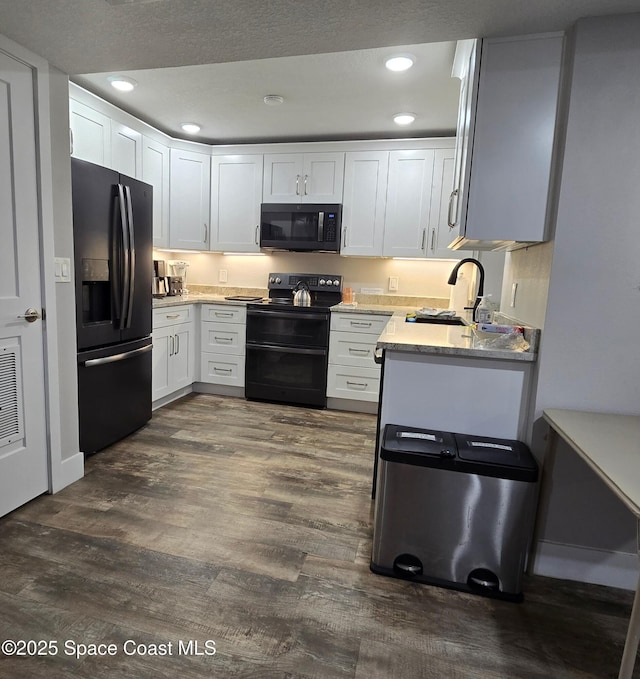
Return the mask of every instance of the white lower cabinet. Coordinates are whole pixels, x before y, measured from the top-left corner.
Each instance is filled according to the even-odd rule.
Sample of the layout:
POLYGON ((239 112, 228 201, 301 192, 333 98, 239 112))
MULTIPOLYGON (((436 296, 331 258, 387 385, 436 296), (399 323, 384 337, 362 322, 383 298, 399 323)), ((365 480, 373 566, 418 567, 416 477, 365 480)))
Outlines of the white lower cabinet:
POLYGON ((388 316, 375 314, 333 312, 331 318, 331 324, 327 384, 327 397, 374 402, 378 401, 380 382, 380 367, 374 361, 374 353, 377 340, 388 320, 388 316))
POLYGON ((203 304, 201 310, 201 343, 200 366, 200 381, 204 383, 218 384, 244 388, 246 324, 246 307, 221 304, 203 304))
POLYGON ((191 385, 194 379, 195 357, 195 324, 193 316, 193 307, 189 305, 161 308, 153 311, 153 359, 152 382, 152 401, 156 401, 191 385))

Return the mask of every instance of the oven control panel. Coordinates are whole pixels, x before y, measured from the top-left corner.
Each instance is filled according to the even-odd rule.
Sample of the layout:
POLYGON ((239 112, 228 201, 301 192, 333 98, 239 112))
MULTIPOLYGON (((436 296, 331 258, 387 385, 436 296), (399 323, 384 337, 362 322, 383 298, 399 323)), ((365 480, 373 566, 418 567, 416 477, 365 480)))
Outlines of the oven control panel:
POLYGON ((326 291, 341 292, 342 288, 342 276, 337 274, 306 274, 270 273, 268 286, 269 290, 294 290, 302 281, 306 284, 310 291, 326 291))

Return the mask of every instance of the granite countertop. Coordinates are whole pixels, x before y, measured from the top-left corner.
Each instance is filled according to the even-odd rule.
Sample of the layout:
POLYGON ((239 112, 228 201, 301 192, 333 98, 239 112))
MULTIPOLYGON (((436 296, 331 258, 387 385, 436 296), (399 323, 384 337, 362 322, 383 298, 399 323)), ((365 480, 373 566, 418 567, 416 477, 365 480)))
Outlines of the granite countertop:
MULTIPOLYGON (((498 343, 506 341, 507 335, 495 333, 478 333, 468 318, 468 311, 461 315, 467 325, 447 325, 423 323, 405 323, 405 313, 395 313, 379 337, 376 347, 378 349, 402 352, 464 357, 472 357, 527 362, 536 362, 540 331, 537 329, 525 327, 523 336, 530 346, 526 351, 495 346, 498 343)), ((496 320, 497 323, 517 325, 512 319, 506 320, 502 317, 496 320)))
MULTIPOLYGON (((495 342, 504 341, 505 335, 482 333, 482 338, 475 332, 470 319, 470 311, 464 311, 458 314, 467 325, 457 326, 423 323, 405 323, 406 314, 416 311, 416 306, 381 304, 376 300, 371 302, 363 301, 354 306, 340 303, 331 308, 331 312, 359 313, 388 316, 389 321, 377 342, 376 348, 401 352, 508 360, 527 362, 534 362, 537 358, 540 333, 539 329, 524 326, 524 338, 529 344, 529 349, 525 351, 495 347, 495 342)), ((249 302, 237 300, 226 300, 224 294, 199 292, 192 294, 153 299, 153 309, 188 304, 202 304, 211 303, 243 306, 249 302)), ((510 325, 524 325, 517 321, 501 314, 496 314, 495 323, 510 325)), ((254 291, 233 291, 226 296, 239 294, 252 295, 254 291)), ((256 291, 254 296, 259 296, 260 292, 256 291)))

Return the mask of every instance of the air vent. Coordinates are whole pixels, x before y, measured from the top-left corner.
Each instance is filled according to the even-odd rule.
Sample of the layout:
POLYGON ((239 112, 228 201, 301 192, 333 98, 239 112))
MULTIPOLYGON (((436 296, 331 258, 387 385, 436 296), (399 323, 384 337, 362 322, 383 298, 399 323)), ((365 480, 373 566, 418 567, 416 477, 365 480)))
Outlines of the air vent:
POLYGON ((0 347, 0 448, 23 438, 22 429, 21 387, 20 378, 18 346, 0 347))

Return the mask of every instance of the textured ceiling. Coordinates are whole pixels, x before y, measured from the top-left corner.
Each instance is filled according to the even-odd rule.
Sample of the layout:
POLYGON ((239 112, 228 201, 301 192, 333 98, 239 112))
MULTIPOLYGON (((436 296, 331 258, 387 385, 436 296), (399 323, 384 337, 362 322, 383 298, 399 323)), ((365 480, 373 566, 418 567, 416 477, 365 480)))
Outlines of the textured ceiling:
POLYGON ((177 125, 186 120, 195 120, 204 126, 199 141, 219 142, 331 139, 449 134, 455 129, 458 87, 449 78, 453 45, 425 45, 465 38, 523 34, 567 29, 580 17, 640 11, 640 0, 394 0, 169 0, 0 0, 0 33, 39 54, 80 83, 174 136, 183 136, 177 125), (379 68, 387 47, 411 45, 419 60, 409 73, 394 77, 379 68), (105 86, 108 73, 128 73, 140 83, 137 89, 126 97, 105 86), (411 128, 397 128, 390 120, 391 114, 408 109, 419 116, 411 128), (283 107, 264 107, 262 96, 275 93, 287 98, 283 107))
POLYGON ((101 0, 0 0, 0 32, 44 57, 63 71, 72 74, 224 62, 453 40, 462 38, 507 35, 565 29, 580 16, 640 11, 639 0, 394 0, 268 0, 166 0, 121 2, 101 0))

